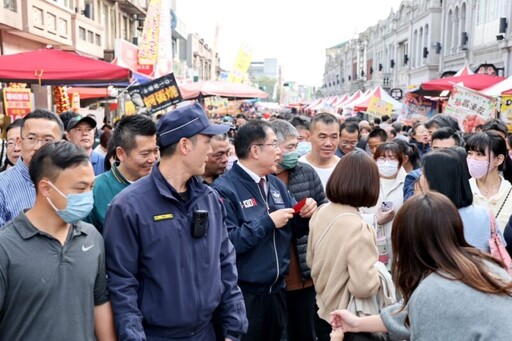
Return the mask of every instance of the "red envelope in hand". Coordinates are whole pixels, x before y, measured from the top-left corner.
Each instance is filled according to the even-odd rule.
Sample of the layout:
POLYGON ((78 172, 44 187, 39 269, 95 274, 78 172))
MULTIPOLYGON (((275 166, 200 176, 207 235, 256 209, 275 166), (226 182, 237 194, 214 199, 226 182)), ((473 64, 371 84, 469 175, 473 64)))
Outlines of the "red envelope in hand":
POLYGON ((294 214, 298 214, 302 208, 305 204, 306 202, 306 198, 304 198, 298 202, 294 207, 293 205, 294 213, 294 214))

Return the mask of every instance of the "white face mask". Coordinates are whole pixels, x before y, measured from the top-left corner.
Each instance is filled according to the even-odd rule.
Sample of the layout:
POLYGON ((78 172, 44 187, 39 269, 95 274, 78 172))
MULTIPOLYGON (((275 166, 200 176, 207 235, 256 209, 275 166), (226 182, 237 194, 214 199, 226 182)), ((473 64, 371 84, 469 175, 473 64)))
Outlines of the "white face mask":
POLYGON ((377 163, 380 175, 384 177, 391 177, 395 176, 398 172, 398 161, 394 160, 378 160, 377 163))

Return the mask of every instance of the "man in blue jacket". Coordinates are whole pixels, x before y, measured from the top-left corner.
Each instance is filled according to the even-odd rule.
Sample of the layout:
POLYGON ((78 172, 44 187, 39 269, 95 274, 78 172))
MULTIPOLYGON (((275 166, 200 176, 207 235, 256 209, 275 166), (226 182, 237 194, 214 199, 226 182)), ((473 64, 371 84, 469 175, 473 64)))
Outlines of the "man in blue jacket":
POLYGON ((226 213, 219 196, 215 191, 198 181, 195 176, 203 174, 208 153, 211 153, 210 139, 212 135, 225 133, 230 127, 210 124, 201 106, 196 104, 180 108, 165 115, 159 122, 157 128, 157 141, 160 148, 161 160, 154 166, 150 175, 140 179, 125 189, 114 199, 107 212, 104 226, 107 272, 117 332, 120 340, 146 340, 150 341, 173 340, 216 340, 211 315, 217 309, 225 340, 239 340, 248 328, 243 297, 237 283, 235 251, 228 237, 225 221, 226 213))
POLYGON ((285 287, 284 278, 288 271, 292 237, 306 234, 308 228, 309 218, 316 208, 316 202, 310 197, 295 217, 293 206, 296 202, 288 191, 285 184, 271 173, 276 172, 281 153, 276 136, 268 122, 255 119, 240 127, 235 142, 235 150, 239 160, 230 171, 214 181, 213 186, 220 193, 227 211, 227 225, 230 238, 237 251, 237 266, 239 273, 239 285, 243 292, 249 325, 249 330, 243 340, 252 340, 279 341, 286 322, 285 287))

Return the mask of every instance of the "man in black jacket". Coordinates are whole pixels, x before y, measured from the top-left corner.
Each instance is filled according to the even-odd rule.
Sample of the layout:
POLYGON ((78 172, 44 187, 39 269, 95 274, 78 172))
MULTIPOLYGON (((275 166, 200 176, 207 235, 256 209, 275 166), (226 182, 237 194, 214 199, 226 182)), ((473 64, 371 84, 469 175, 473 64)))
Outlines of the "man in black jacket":
MULTIPOLYGON (((316 308, 315 299, 315 291, 308 267, 306 263, 306 255, 308 235, 299 237, 295 235, 292 240, 289 272, 286 278, 287 290, 286 298, 288 323, 287 327, 288 339, 294 341, 316 340, 315 325, 316 308)), ((320 205, 327 202, 321 181, 315 170, 309 165, 298 161, 297 147, 299 134, 296 128, 288 122, 283 120, 274 120, 271 124, 277 138, 282 154, 281 160, 277 167, 277 176, 286 184, 291 195, 298 201, 304 198, 313 198, 320 205)))

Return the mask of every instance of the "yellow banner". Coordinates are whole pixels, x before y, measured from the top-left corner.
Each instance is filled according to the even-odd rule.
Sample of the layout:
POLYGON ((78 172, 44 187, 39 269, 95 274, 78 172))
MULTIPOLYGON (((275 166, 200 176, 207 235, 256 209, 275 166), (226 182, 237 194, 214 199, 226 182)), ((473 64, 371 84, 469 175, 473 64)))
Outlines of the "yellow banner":
POLYGON ((501 97, 500 118, 507 126, 510 133, 512 130, 512 95, 503 95, 501 97))
POLYGON ((381 117, 385 115, 391 116, 391 114, 393 110, 393 105, 375 96, 373 96, 370 100, 369 105, 368 103, 367 113, 371 115, 381 117))
MULTIPOLYGON (((141 39, 139 46, 139 65, 155 65, 157 61, 158 53, 159 34, 160 24, 160 18, 161 0, 151 0, 148 6, 141 39)), ((170 27, 170 22, 168 24, 170 27)))
POLYGON ((238 83, 242 82, 252 60, 253 55, 252 50, 248 45, 242 44, 237 56, 233 69, 228 77, 228 81, 238 83))

